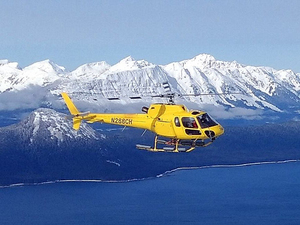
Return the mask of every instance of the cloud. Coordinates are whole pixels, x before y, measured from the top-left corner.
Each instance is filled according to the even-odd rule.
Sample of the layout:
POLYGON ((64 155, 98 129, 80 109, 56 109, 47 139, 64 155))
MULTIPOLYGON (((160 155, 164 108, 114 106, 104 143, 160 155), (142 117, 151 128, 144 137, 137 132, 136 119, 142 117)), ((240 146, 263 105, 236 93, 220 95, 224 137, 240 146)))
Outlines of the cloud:
MULTIPOLYGON (((45 105, 49 105, 56 109, 67 109, 62 99, 55 95, 50 94, 48 89, 37 86, 32 86, 24 90, 5 92, 0 94, 0 110, 11 111, 21 109, 35 109, 45 105)), ((151 99, 146 100, 137 100, 134 102, 127 102, 123 100, 109 101, 105 99, 101 99, 96 102, 89 102, 79 99, 73 99, 75 104, 81 112, 89 111, 99 113, 141 113, 141 108, 144 106, 149 107, 151 103, 151 99)), ((202 110, 207 112, 213 117, 217 119, 241 119, 254 120, 263 118, 263 110, 257 109, 250 109, 238 107, 232 108, 218 105, 206 104, 199 105, 195 103, 184 101, 177 103, 186 105, 191 110, 202 110)))
POLYGON ((40 107, 42 103, 45 99, 45 89, 41 87, 36 86, 32 86, 28 88, 23 90, 17 91, 13 91, 5 92, 0 94, 0 110, 3 111, 8 111, 22 109, 35 109, 40 107))
POLYGON ((241 119, 252 120, 263 119, 263 110, 255 109, 250 109, 244 108, 237 107, 233 108, 229 108, 228 110, 218 111, 216 115, 217 118, 226 119, 241 119))

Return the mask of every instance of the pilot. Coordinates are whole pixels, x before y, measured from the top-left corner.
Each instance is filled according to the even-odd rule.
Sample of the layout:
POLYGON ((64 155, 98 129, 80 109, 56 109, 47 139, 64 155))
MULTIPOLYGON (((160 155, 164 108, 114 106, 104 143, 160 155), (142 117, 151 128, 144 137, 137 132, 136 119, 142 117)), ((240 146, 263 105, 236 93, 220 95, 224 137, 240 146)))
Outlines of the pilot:
POLYGON ((193 128, 197 128, 198 127, 196 122, 195 119, 192 123, 193 128))

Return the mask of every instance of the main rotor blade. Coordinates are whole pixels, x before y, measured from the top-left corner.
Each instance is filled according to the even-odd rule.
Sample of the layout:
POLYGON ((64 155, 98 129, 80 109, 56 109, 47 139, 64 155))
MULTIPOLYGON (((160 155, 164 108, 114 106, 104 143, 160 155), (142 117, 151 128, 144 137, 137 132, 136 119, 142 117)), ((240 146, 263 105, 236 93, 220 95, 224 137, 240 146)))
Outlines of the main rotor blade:
POLYGON ((120 100, 120 98, 116 97, 113 97, 109 98, 106 99, 110 100, 120 100))
POLYGON ((223 93, 204 93, 188 94, 178 94, 178 96, 198 96, 205 95, 203 96, 212 95, 223 95, 234 94, 232 95, 239 94, 244 94, 246 93, 238 92, 240 93, 225 92, 223 93))
MULTIPOLYGON (((133 99, 131 100, 142 99, 142 97, 138 96, 130 96, 127 98, 133 99)), ((111 97, 106 99, 110 100, 120 100, 120 98, 118 97, 111 97)))
POLYGON ((141 99, 141 97, 139 96, 133 96, 128 98, 132 99, 141 99))
POLYGON ((179 95, 180 94, 172 93, 166 93, 168 94, 164 94, 154 95, 150 97, 159 97, 164 98, 165 96, 165 98, 169 97, 173 97, 177 95, 178 97, 179 95))

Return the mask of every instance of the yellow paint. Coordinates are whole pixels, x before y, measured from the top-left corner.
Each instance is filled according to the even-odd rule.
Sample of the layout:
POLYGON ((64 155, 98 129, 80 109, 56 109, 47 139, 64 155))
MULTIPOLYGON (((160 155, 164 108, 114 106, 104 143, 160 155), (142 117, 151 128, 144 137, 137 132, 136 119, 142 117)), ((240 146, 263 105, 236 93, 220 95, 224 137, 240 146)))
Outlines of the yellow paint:
POLYGON ((159 136, 175 139, 186 140, 200 140, 213 139, 208 134, 214 133, 213 138, 214 139, 224 133, 223 127, 217 123, 212 123, 212 126, 204 127, 200 123, 200 117, 208 115, 203 111, 190 111, 183 105, 161 104, 151 104, 147 113, 139 114, 130 114, 88 113, 80 113, 72 101, 66 93, 62 93, 62 96, 73 118, 73 128, 77 130, 79 129, 81 121, 84 120, 89 123, 99 122, 104 123, 132 127, 149 130, 155 133, 159 136), (188 125, 184 125, 184 120, 194 120, 194 127, 185 127, 188 125), (175 120, 177 120, 177 127, 175 121, 175 120))

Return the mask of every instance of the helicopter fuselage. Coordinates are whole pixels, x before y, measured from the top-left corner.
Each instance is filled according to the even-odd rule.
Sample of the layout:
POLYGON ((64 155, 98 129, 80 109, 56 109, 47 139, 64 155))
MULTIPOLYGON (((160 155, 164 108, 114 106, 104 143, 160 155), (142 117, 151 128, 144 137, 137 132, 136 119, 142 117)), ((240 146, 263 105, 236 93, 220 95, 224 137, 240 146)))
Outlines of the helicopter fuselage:
POLYGON ((80 120, 85 120, 89 123, 99 122, 118 125, 138 128, 150 130, 160 136, 177 139, 188 140, 194 139, 195 140, 199 140, 214 139, 224 133, 223 127, 215 121, 204 111, 196 111, 194 110, 190 111, 183 105, 167 104, 160 103, 156 104, 152 104, 149 108, 143 107, 144 114, 114 114, 88 113, 87 115, 81 116, 80 120))

